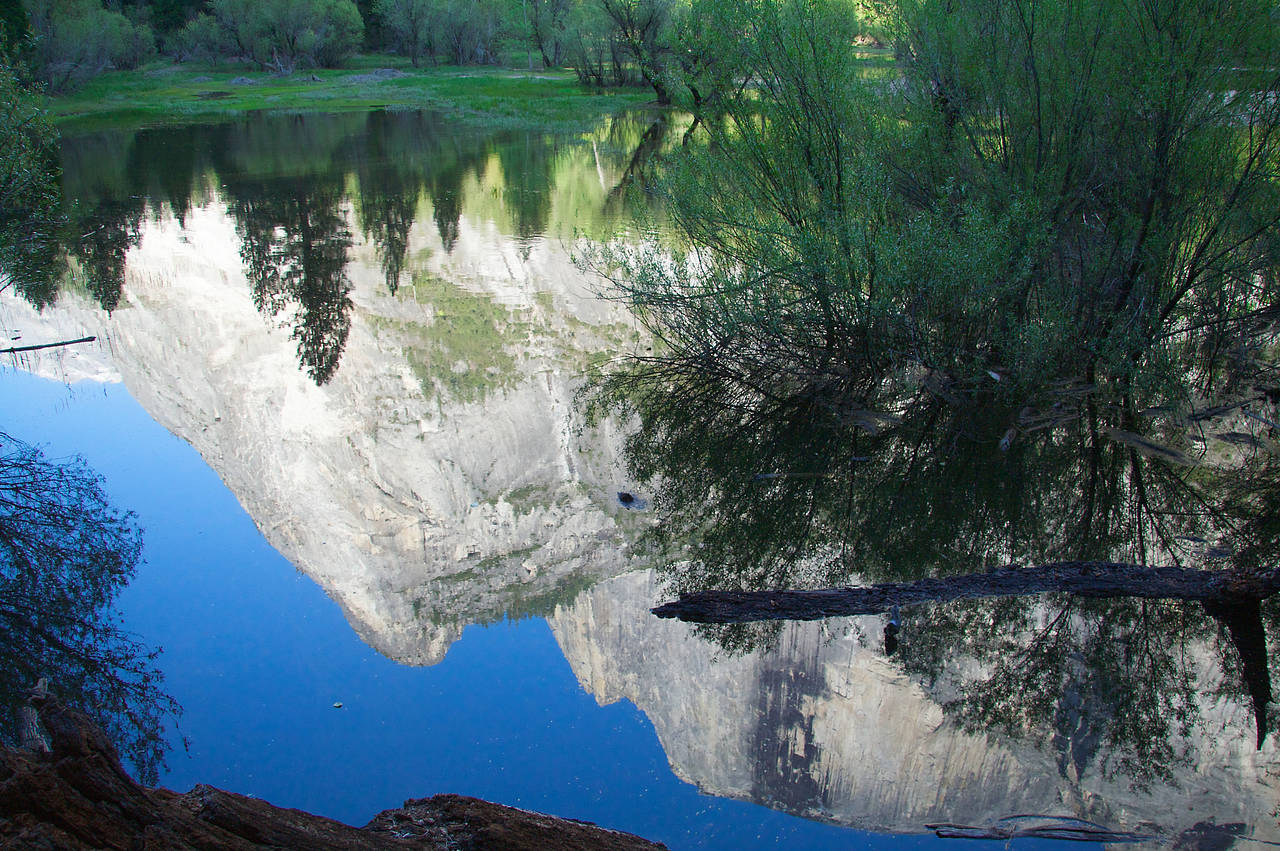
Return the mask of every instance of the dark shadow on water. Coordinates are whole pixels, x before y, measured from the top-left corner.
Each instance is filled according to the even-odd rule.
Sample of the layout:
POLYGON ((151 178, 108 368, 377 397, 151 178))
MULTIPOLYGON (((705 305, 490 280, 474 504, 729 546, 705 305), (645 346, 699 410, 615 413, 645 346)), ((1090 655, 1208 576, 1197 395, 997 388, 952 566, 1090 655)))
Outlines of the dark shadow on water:
MULTIPOLYGON (((653 488, 661 520, 649 534, 646 551, 660 559, 667 592, 760 591, 931 581, 944 585, 971 576, 980 584, 995 567, 1086 561, 1201 569, 1227 583, 1268 576, 1280 564, 1276 517, 1280 459, 1268 450, 1269 426, 1240 416, 1240 408, 1141 414, 1070 387, 1049 391, 1040 405, 1009 410, 987 401, 960 404, 922 383, 871 407, 796 383, 793 391, 746 397, 731 375, 731 357, 718 351, 699 364, 645 360, 602 383, 596 403, 639 417, 644 424, 628 445, 630 473, 653 488), (1218 464, 1193 462, 1218 435, 1246 429, 1252 436, 1218 464), (1001 441, 1013 421, 1017 439, 1001 441)), ((1205 689, 1246 709, 1253 720, 1247 741, 1260 747, 1270 728, 1272 663, 1280 657, 1278 601, 1227 591, 1213 600, 1099 598, 1055 592, 1052 584, 1015 596, 928 603, 929 595, 901 601, 900 621, 884 633, 884 651, 943 703, 945 712, 968 730, 1024 737, 1048 730, 1065 778, 1097 771, 1143 789, 1170 782, 1194 764, 1205 689), (1205 681, 1197 666, 1208 652, 1220 672, 1205 681)), ((776 622, 698 625, 697 629, 735 654, 772 646, 782 633, 776 622)), ((1269 401, 1250 400, 1261 420, 1277 421, 1269 401)))

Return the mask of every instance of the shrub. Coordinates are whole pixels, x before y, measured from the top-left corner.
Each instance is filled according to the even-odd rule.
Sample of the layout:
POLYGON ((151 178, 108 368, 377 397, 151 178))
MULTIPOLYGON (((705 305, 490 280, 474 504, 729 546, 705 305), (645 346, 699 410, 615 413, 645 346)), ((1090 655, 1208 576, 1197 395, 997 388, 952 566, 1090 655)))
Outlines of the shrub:
MULTIPOLYGON (((263 2, 248 0, 213 0, 209 7, 221 33, 218 43, 205 45, 206 52, 221 47, 236 56, 281 73, 291 73, 296 66, 333 66, 341 63, 358 49, 363 38, 363 22, 352 0, 270 0, 263 2)), ((191 33, 196 36, 214 37, 214 33, 205 28, 191 33)))
POLYGON ((27 0, 26 4, 32 36, 32 62, 34 75, 54 93, 68 91, 110 68, 135 68, 155 55, 155 39, 148 25, 131 22, 120 13, 106 10, 94 0, 27 0))

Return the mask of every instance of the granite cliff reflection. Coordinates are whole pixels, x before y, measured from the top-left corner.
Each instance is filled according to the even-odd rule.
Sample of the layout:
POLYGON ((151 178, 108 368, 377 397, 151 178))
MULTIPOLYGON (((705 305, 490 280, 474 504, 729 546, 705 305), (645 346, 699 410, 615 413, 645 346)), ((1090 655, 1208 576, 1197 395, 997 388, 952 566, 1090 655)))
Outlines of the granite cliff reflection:
MULTIPOLYGON (((1197 763, 1170 765, 1174 783, 1152 782, 1148 789, 1136 788, 1124 770, 1106 771, 1081 756, 1091 743, 1080 719, 1089 709, 1074 710, 1078 724, 1065 744, 1051 726, 1009 736, 1000 728, 969 727, 948 708, 948 683, 930 683, 882 653, 880 616, 782 625, 767 646, 730 654, 686 624, 652 617, 648 608, 664 598, 664 580, 656 574, 628 574, 597 586, 552 617, 553 629, 582 686, 604 703, 630 699, 651 718, 674 772, 706 793, 757 802, 793 813, 870 830, 917 833, 933 821, 983 825, 1014 813, 1070 815, 1160 838, 1152 847, 1168 847, 1203 823, 1233 824, 1232 831, 1267 841, 1280 839, 1274 815, 1278 762, 1273 741, 1255 750, 1250 712, 1241 702, 1202 692, 1195 696, 1200 718, 1182 741, 1195 749, 1197 763)), ((925 619, 907 627, 905 644, 928 640, 933 624, 925 619)), ((1187 649, 1212 679, 1214 658, 1190 644, 1187 649)), ((952 682, 973 670, 974 658, 955 657, 952 682)), ((1062 714, 1070 717, 1078 699, 1067 699, 1062 714)))
POLYGON ((634 345, 635 332, 624 310, 598 299, 569 256, 568 240, 587 230, 614 230, 626 221, 604 203, 647 122, 618 119, 598 133, 574 138, 450 131, 432 116, 413 112, 363 115, 260 117, 219 126, 98 133, 64 141, 64 181, 73 209, 125 208, 124 241, 108 240, 111 273, 91 272, 88 261, 66 282, 57 309, 38 314, 15 298, 6 298, 10 323, 51 334, 97 333, 103 344, 33 359, 34 368, 59 376, 122 380, 157 419, 196 446, 248 509, 273 545, 327 589, 368 643, 397 660, 424 665, 440 660, 465 624, 544 613, 598 580, 632 566, 625 541, 644 518, 618 506, 611 495, 622 486, 613 426, 584 431, 572 403, 584 366, 634 345), (94 286, 114 285, 115 301, 103 302, 94 286))

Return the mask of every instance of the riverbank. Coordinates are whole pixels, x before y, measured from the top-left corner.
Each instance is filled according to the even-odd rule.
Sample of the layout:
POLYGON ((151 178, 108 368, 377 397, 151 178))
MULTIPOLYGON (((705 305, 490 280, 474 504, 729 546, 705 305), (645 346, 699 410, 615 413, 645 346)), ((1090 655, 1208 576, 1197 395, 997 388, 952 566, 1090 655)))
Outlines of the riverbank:
POLYGON ((200 120, 212 120, 250 111, 338 112, 377 109, 428 109, 465 124, 503 129, 569 130, 579 128, 601 115, 642 105, 654 99, 651 89, 597 90, 582 87, 570 71, 526 71, 492 68, 414 68, 403 58, 376 55, 357 57, 343 69, 308 69, 284 76, 228 64, 155 64, 139 70, 107 72, 73 93, 49 98, 45 106, 52 121, 64 130, 106 125, 183 123, 200 120))
POLYGON ((88 718, 41 692, 31 699, 39 720, 23 715, 27 749, 0 748, 0 848, 123 849, 137 848, 192 849, 296 849, 342 851, 380 851, 384 849, 503 849, 513 851, 558 848, 567 851, 662 851, 666 846, 589 823, 540 814, 457 795, 443 795, 406 801, 402 807, 382 812, 361 829, 298 810, 276 807, 259 799, 198 785, 185 794, 138 785, 122 768, 116 748, 88 718))

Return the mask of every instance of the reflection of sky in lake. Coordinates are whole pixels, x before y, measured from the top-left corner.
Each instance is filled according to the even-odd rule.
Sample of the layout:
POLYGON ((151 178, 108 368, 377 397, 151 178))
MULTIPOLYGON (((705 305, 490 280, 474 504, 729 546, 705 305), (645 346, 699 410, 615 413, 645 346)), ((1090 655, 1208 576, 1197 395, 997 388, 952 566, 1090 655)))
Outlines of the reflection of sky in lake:
POLYGON ((884 837, 827 826, 741 802, 704 796, 672 774, 649 721, 626 700, 602 707, 580 688, 544 619, 468 627, 442 663, 428 668, 401 667, 370 649, 351 631, 337 606, 269 546, 231 494, 191 448, 156 424, 119 385, 77 384, 73 388, 6 369, 0 376, 0 408, 6 412, 4 428, 56 458, 78 453, 106 479, 106 491, 118 506, 136 511, 146 534, 145 563, 121 601, 126 626, 165 650, 160 662, 170 691, 186 709, 180 728, 190 741, 189 754, 177 746, 162 784, 183 791, 199 781, 358 824, 408 798, 450 791, 594 822, 666 842, 671 848, 916 846, 933 837, 884 837))

